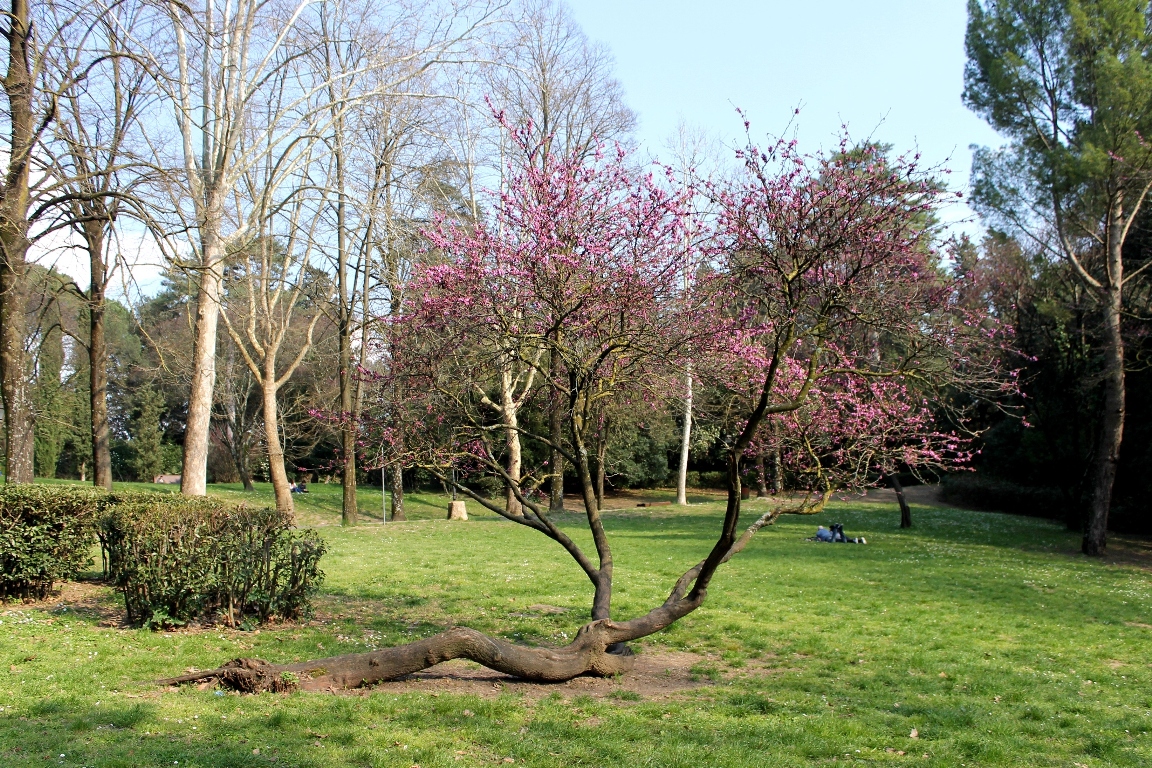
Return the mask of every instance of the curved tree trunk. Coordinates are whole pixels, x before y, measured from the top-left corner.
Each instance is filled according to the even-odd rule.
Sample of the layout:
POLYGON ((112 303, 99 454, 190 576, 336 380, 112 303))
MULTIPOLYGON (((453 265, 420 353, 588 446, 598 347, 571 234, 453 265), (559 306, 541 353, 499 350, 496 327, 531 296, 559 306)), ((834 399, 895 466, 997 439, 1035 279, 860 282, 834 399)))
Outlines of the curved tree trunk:
POLYGON ((494 670, 535 682, 561 682, 582 675, 611 676, 629 671, 635 661, 630 651, 610 652, 610 648, 623 648, 623 644, 658 632, 703 604, 705 589, 683 595, 688 583, 701 575, 702 563, 681 577, 666 603, 642 616, 622 623, 603 618, 582 626, 571 644, 557 649, 515 645, 468 628, 453 628, 434 636, 404 645, 367 653, 346 655, 289 664, 276 665, 253 659, 236 659, 218 668, 158 681, 167 685, 216 679, 226 687, 247 692, 291 690, 297 688, 314 691, 361 687, 407 675, 453 659, 466 658, 494 670))
POLYGON ((912 528, 912 522, 910 508, 907 502, 903 487, 896 473, 892 473, 888 477, 890 483, 896 495, 901 513, 900 529, 912 528))
POLYGON ((278 431, 278 418, 276 396, 277 392, 270 376, 266 374, 262 392, 265 435, 268 451, 269 471, 274 491, 277 509, 291 514, 294 506, 284 462, 284 454, 278 431))
MULTIPOLYGON (((167 685, 215 679, 227 688, 249 692, 302 689, 315 691, 360 687, 404 676, 452 659, 466 658, 489 668, 530 681, 559 682, 583 675, 613 676, 630 670, 634 659, 625 644, 658 632, 703 605, 711 579, 717 568, 743 549, 758 530, 781 514, 778 509, 760 516, 742 535, 735 535, 740 516, 740 458, 760 419, 758 414, 729 457, 729 494, 723 529, 707 558, 680 576, 664 603, 642 616, 621 623, 606 617, 611 584, 611 557, 607 560, 607 579, 592 579, 596 589, 592 621, 581 628, 571 644, 561 648, 524 647, 465 628, 453 628, 431 637, 401 646, 375 651, 279 665, 253 659, 236 659, 220 667, 159 681, 167 685)), ((598 519, 587 462, 583 462, 581 474, 586 507, 591 519, 598 519)), ((573 425, 572 435, 579 448, 583 448, 581 431, 573 425)))

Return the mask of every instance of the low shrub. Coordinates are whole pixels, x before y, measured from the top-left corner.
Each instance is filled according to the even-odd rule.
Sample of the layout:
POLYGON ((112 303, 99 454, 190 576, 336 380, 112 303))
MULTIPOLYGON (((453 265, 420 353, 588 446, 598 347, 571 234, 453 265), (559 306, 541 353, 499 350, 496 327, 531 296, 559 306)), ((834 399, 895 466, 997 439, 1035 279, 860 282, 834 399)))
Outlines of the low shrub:
POLYGON ((105 502, 104 494, 90 488, 17 484, 0 486, 0 596, 27 599, 42 599, 54 591, 57 582, 73 578, 92 563, 94 536, 98 516, 105 502))
POLYGON ((194 498, 151 493, 113 494, 113 502, 100 521, 99 534, 110 580, 123 595, 130 624, 157 628, 183 625, 195 620, 221 619, 232 626, 247 626, 274 618, 294 619, 311 611, 310 599, 324 578, 318 563, 327 546, 314 530, 294 531, 288 514, 269 508, 232 507, 210 498, 194 498))

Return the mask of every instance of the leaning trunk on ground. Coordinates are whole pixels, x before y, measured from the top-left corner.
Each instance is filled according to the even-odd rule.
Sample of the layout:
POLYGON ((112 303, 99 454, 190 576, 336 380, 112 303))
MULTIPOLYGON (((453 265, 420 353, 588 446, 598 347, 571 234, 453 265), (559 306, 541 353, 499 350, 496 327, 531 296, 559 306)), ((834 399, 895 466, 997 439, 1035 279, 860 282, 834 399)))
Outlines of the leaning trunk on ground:
MULTIPOLYGON (((215 680, 225 687, 246 692, 302 690, 321 691, 370 685, 410 674, 452 659, 467 659, 497 671, 535 682, 559 682, 583 675, 611 676, 630 670, 634 657, 625 644, 658 632, 699 607, 705 600, 710 582, 718 567, 742 550, 761 527, 772 522, 779 511, 764 514, 737 537, 740 514, 740 467, 743 453, 764 413, 760 410, 730 452, 728 474, 728 499, 722 531, 707 557, 679 577, 663 604, 641 616, 624 622, 610 619, 612 562, 594 493, 581 419, 575 415, 570 424, 570 436, 576 449, 573 455, 582 486, 582 496, 600 558, 600 569, 596 569, 582 556, 577 558, 595 586, 591 622, 582 627, 571 644, 560 648, 524 647, 461 626, 406 645, 360 654, 353 654, 286 664, 272 664, 256 659, 236 659, 217 668, 159 681, 166 684, 215 680)), ((526 497, 519 495, 520 503, 530 506, 526 497)))
POLYGON ((739 552, 762 526, 771 521, 769 515, 761 516, 739 539, 734 535, 740 501, 730 498, 723 533, 708 557, 681 576, 663 604, 638 618, 620 622, 606 618, 593 620, 581 628, 571 644, 558 648, 520 646, 461 626, 409 644, 361 654, 352 654, 287 664, 272 664, 256 659, 236 659, 216 668, 158 681, 166 685, 214 680, 227 688, 247 692, 301 690, 318 691, 361 687, 405 676, 453 659, 467 659, 494 670, 533 682, 560 682, 584 675, 611 676, 629 672, 635 660, 626 643, 654 634, 698 608, 705 600, 708 585, 717 567, 739 552))

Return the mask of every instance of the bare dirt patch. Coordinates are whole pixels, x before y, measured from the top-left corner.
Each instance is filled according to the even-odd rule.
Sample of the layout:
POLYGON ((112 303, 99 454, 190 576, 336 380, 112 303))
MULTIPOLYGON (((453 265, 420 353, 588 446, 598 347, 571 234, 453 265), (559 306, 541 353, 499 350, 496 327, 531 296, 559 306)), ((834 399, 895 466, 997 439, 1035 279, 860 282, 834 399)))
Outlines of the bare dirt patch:
POLYGON ((1135 566, 1143 570, 1152 571, 1152 539, 1110 534, 1107 545, 1107 552, 1103 559, 1106 563, 1135 566))
POLYGON ((0 607, 19 610, 43 610, 58 614, 70 613, 82 618, 94 619, 104 626, 119 626, 126 620, 126 615, 112 588, 102 583, 91 581, 64 582, 57 593, 43 600, 2 604, 0 607))

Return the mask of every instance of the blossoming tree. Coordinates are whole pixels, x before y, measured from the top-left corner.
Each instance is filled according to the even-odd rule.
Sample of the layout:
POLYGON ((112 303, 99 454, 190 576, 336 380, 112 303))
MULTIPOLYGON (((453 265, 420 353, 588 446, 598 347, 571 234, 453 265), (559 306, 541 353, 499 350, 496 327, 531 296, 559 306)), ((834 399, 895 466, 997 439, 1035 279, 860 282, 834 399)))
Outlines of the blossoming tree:
POLYGON ((379 437, 396 447, 397 461, 424 468, 497 514, 541 533, 570 555, 592 585, 591 621, 563 648, 524 647, 460 626, 404 646, 282 666, 247 660, 180 679, 215 677, 244 690, 351 687, 404 675, 458 657, 527 679, 547 681, 626 672, 632 661, 626 643, 660 631, 703 604, 716 571, 786 509, 776 505, 742 528, 741 479, 745 455, 768 419, 779 419, 795 461, 815 476, 813 500, 791 511, 812 511, 830 492, 869 481, 862 467, 881 467, 895 454, 914 462, 963 460, 963 445, 935 429, 919 393, 948 385, 993 396, 1007 386, 995 363, 1000 331, 955 302, 959 287, 935 268, 924 217, 941 195, 911 162, 885 163, 866 154, 801 156, 793 144, 779 143, 766 153, 750 146, 740 154, 745 172, 737 182, 710 188, 720 210, 709 255, 712 268, 686 297, 682 272, 686 206, 674 183, 635 171, 621 151, 587 158, 544 157, 527 165, 498 198, 490 220, 467 226, 438 225, 427 234, 434 248, 392 330, 390 378, 403 381, 407 399, 380 419, 379 437), (728 501, 711 551, 671 584, 667 598, 645 614, 619 619, 612 612, 613 552, 595 496, 590 445, 607 406, 654 401, 678 390, 689 357, 700 374, 744 404, 728 453, 728 501), (561 454, 575 467, 594 551, 587 552, 557 525, 539 491, 547 466, 512 468, 506 451, 509 433, 561 454), (511 376, 521 406, 562 402, 563 434, 506 419, 499 400, 511 376), (481 474, 500 477, 520 507, 487 497, 459 478, 481 474))

